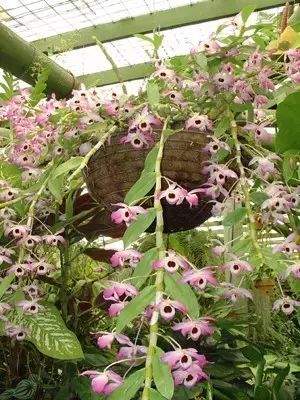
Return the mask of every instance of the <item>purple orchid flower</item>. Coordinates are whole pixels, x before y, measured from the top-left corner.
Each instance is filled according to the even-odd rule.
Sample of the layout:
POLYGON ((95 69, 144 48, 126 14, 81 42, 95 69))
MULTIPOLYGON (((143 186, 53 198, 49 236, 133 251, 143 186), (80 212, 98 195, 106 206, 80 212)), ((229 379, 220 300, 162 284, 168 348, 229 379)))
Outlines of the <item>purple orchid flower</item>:
POLYGON ((167 300, 162 300, 158 305, 158 309, 161 316, 164 320, 169 321, 174 318, 175 315, 177 310, 185 314, 187 311, 186 307, 181 303, 178 301, 166 299, 167 300))
POLYGON ((112 212, 111 217, 112 221, 117 224, 121 224, 121 223, 125 222, 127 227, 132 221, 134 221, 137 217, 138 215, 147 213, 147 210, 140 206, 129 206, 123 203, 117 203, 113 205, 115 205, 121 207, 116 211, 112 212))
POLYGON ((110 260, 112 267, 122 267, 126 264, 128 263, 131 267, 135 267, 142 257, 141 253, 137 251, 132 249, 127 249, 129 250, 118 251, 113 254, 113 256, 111 256, 110 260))
POLYGON ((300 301, 297 301, 292 299, 288 297, 284 297, 284 298, 276 300, 273 305, 273 310, 277 310, 281 309, 284 314, 288 315, 292 314, 295 309, 295 307, 299 307, 300 305, 300 301))
POLYGON ((132 343, 128 337, 122 334, 110 332, 99 332, 102 334, 98 337, 97 341, 97 345, 100 349, 104 349, 106 348, 111 349, 112 344, 115 339, 119 344, 125 345, 131 345, 132 343))
POLYGON ((197 130, 201 132, 205 132, 210 131, 213 129, 213 124, 212 122, 207 115, 205 115, 195 114, 195 115, 189 118, 186 122, 185 126, 187 130, 197 130))
POLYGON ((208 376, 196 362, 193 362, 190 367, 184 370, 183 369, 179 369, 172 372, 172 373, 174 380, 175 385, 179 385, 183 384, 185 387, 190 388, 194 386, 201 381, 209 379, 208 378, 208 376))
POLYGON ((206 267, 199 270, 189 270, 191 271, 184 272, 182 280, 185 283, 187 283, 199 290, 203 290, 205 289, 207 285, 216 286, 217 284, 217 280, 214 275, 214 273, 211 268, 212 267, 206 267))
POLYGON ((197 350, 193 348, 183 349, 180 348, 176 350, 167 352, 161 357, 162 361, 168 364, 171 370, 180 368, 184 370, 188 369, 195 361, 201 368, 207 364, 207 361, 204 355, 198 354, 197 350))
POLYGON ((239 299, 244 299, 242 298, 249 299, 253 299, 251 292, 246 289, 237 287, 232 284, 228 283, 221 283, 221 287, 223 288, 223 297, 229 300, 233 303, 234 303, 239 299))
POLYGON ((92 391, 97 394, 101 394, 108 395, 111 393, 123 383, 123 379, 121 376, 110 370, 103 372, 102 373, 94 370, 87 370, 80 374, 82 376, 87 376, 91 379, 91 383, 92 391))
POLYGON ((253 123, 249 123, 245 125, 244 129, 247 131, 254 132, 255 138, 256 141, 260 143, 267 144, 272 143, 274 139, 274 135, 268 132, 265 127, 265 124, 260 124, 260 125, 253 123))
POLYGON ((197 320, 186 320, 180 323, 177 323, 171 328, 175 331, 180 331, 182 335, 191 339, 194 341, 198 341, 201 336, 210 336, 212 335, 214 331, 214 327, 212 324, 213 321, 214 323, 214 319, 210 317, 204 317, 197 320))
POLYGON ((166 256, 162 259, 154 261, 152 264, 153 269, 158 269, 163 268, 167 271, 171 273, 173 273, 180 269, 186 270, 190 268, 190 264, 182 257, 178 255, 173 251, 168 250, 166 253, 166 256))
POLYGON ((228 262, 227 262, 220 268, 225 271, 230 271, 230 273, 234 275, 238 275, 243 272, 251 272, 253 269, 251 265, 247 262, 242 260, 236 259, 235 260, 228 262))
POLYGON ((124 283, 116 282, 110 282, 110 287, 105 289, 103 292, 103 296, 104 300, 117 302, 127 300, 128 298, 132 298, 138 295, 138 291, 133 285, 124 283))

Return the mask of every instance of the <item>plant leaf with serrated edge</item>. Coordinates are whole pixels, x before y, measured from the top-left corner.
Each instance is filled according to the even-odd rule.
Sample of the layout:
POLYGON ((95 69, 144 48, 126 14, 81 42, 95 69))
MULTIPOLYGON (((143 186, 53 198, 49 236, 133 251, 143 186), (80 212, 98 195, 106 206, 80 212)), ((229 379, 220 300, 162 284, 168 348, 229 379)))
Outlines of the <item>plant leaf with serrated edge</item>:
POLYGON ((132 281, 134 286, 138 288, 140 288, 147 279, 150 274, 152 270, 152 262, 158 258, 158 250, 157 248, 153 248, 144 253, 144 254, 142 258, 136 266, 132 275, 132 281))
POLYGON ((63 163, 58 166, 53 172, 51 178, 53 180, 59 176, 63 174, 66 174, 72 170, 73 170, 80 166, 81 163, 83 159, 83 157, 79 156, 74 156, 76 157, 71 157, 70 159, 63 163))
POLYGON ((152 224, 156 217, 156 212, 154 208, 149 208, 151 209, 148 209, 146 214, 140 214, 135 221, 132 222, 126 230, 123 237, 123 242, 126 249, 128 246, 139 238, 141 234, 145 232, 148 227, 152 224))
POLYGON ((143 368, 133 373, 127 378, 124 381, 122 385, 115 390, 113 392, 108 398, 108 400, 129 400, 133 399, 136 394, 141 386, 143 385, 145 373, 145 369, 143 368))
POLYGON ((147 172, 149 173, 142 174, 140 177, 130 189, 126 195, 124 201, 127 204, 131 204, 142 198, 146 195, 148 194, 155 184, 155 172, 147 172))
POLYGON ((182 282, 180 282, 180 276, 178 273, 170 274, 164 274, 165 292, 175 300, 177 300, 184 304, 187 308, 188 312, 191 317, 195 319, 199 317, 199 306, 197 298, 193 291, 189 285, 182 282))
POLYGON ((45 308, 35 315, 33 316, 18 313, 14 319, 14 321, 28 329, 27 340, 33 343, 40 352, 50 357, 63 360, 80 359, 84 357, 80 343, 74 333, 67 328, 59 312, 54 305, 47 303, 43 303, 41 305, 45 308))
POLYGON ((223 220, 223 225, 226 226, 231 226, 241 221, 245 218, 246 214, 246 208, 244 207, 239 207, 227 214, 223 220))
POLYGON ((162 395, 168 399, 172 399, 174 392, 174 381, 171 372, 170 367, 165 363, 161 360, 161 356, 165 353, 161 349, 157 347, 154 354, 153 359, 153 378, 157 389, 162 395))
POLYGON ((154 300, 155 296, 155 285, 150 285, 152 286, 148 286, 141 291, 138 296, 134 297, 125 307, 121 312, 117 318, 116 332, 121 332, 124 328, 129 323, 145 310, 146 307, 154 300))

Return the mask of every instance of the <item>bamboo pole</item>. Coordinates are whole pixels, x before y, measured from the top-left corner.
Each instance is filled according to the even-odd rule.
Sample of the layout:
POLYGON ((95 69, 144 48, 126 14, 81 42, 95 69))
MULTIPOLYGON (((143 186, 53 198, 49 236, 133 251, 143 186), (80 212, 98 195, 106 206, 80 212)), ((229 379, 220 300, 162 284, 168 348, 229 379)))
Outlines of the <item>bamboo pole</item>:
POLYGON ((42 70, 47 69, 49 73, 47 84, 46 93, 49 94, 55 93, 58 98, 64 97, 68 97, 74 88, 78 87, 78 83, 72 73, 66 70, 37 49, 32 45, 21 38, 6 26, 0 22, 0 67, 8 71, 18 78, 31 85, 35 84, 37 76, 42 70))

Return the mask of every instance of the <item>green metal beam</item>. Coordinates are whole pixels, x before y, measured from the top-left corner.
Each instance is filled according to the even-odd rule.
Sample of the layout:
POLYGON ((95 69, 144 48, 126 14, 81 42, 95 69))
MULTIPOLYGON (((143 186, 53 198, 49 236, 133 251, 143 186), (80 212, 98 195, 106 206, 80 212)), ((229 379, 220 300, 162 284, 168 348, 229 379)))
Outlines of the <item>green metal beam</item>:
MULTIPOLYGON (((105 71, 101 71, 101 72, 77 77, 77 80, 82 83, 87 87, 102 86, 118 83, 119 81, 114 71, 112 70, 105 71)), ((149 75, 154 72, 154 68, 153 64, 149 63, 142 63, 140 64, 136 64, 132 66, 122 67, 118 69, 122 81, 129 81, 143 78, 149 75)))
POLYGON ((163 30, 212 20, 230 16, 237 14, 243 7, 251 5, 260 10, 284 5, 287 0, 200 0, 196 4, 184 6, 132 18, 125 19, 115 22, 97 25, 53 36, 32 42, 38 49, 44 52, 59 53, 78 48, 95 45, 94 35, 102 42, 107 42, 129 37, 138 33, 147 33, 151 32, 156 28, 163 30))

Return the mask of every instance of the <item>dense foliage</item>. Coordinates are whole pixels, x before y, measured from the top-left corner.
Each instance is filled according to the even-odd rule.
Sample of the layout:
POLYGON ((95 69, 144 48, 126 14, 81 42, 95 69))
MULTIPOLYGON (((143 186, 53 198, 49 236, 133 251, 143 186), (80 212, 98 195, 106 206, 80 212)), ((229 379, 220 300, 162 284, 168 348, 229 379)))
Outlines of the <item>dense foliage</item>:
POLYGON ((289 26, 279 37, 275 28, 278 19, 262 14, 254 25, 249 22, 252 9, 248 7, 231 22, 221 25, 209 41, 203 42, 188 55, 162 60, 158 58, 162 35, 139 36, 152 44, 155 71, 147 82, 146 90, 135 96, 113 94, 111 99, 102 101, 95 88, 75 90, 70 99, 43 98, 48 71, 41 71, 35 89, 16 92, 15 81, 8 73, 1 97, 1 134, 0 197, 1 243, 0 323, 3 362, 0 399, 100 399, 107 395, 110 400, 227 399, 296 399, 299 394, 299 315, 300 271, 299 174, 300 34, 289 26), (85 182, 89 161, 105 143, 109 145, 112 135, 117 135, 125 149, 149 149, 140 178, 130 190, 122 203, 114 204, 110 220, 124 228, 124 249, 118 251, 104 250, 100 240, 87 234, 86 226, 104 211, 95 202, 85 203, 87 198, 85 182), (206 183, 190 191, 163 174, 162 165, 165 144, 179 131, 182 136, 192 132, 205 136, 206 144, 202 150, 209 160, 201 168, 206 183), (218 217, 224 227, 224 237, 222 241, 215 233, 197 230, 165 234, 163 206, 176 207, 184 204, 193 209, 203 200, 210 205, 212 216, 218 217), (280 240, 274 245, 273 236, 280 240), (154 225, 155 233, 148 233, 154 225))

